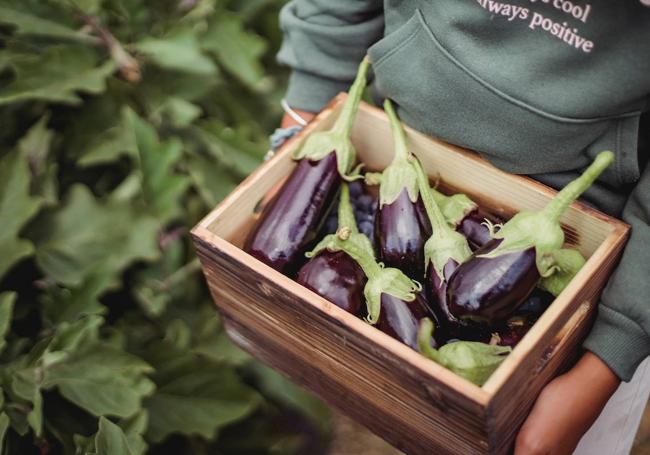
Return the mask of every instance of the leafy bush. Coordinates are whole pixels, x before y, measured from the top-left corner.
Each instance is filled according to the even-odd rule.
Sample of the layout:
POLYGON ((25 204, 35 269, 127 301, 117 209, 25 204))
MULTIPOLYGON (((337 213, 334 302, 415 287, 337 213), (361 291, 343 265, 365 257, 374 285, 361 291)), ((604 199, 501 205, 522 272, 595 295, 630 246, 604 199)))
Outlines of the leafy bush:
POLYGON ((280 38, 277 26, 278 0, 0 0, 0 445, 5 453, 76 454, 209 453, 318 453, 327 432, 327 411, 321 404, 232 346, 219 325, 187 235, 189 229, 259 163, 267 145, 266 134, 277 124, 285 74, 273 62, 280 38))

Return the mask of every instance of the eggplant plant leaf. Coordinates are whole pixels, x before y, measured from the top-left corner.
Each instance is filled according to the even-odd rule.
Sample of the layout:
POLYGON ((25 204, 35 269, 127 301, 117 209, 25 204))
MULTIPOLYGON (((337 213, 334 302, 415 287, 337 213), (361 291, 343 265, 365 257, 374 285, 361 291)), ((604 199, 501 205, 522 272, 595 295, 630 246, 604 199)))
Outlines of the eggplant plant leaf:
POLYGON ((98 455, 111 455, 115 454, 126 455, 134 455, 129 446, 127 438, 123 431, 120 427, 104 417, 100 417, 99 422, 99 428, 95 438, 95 450, 98 455))
POLYGON ((3 451, 4 445, 4 440, 6 432, 9 427, 9 418, 4 412, 0 412, 0 451, 3 451))
POLYGON ((163 68, 203 75, 212 75, 216 73, 217 68, 213 61, 201 51, 196 34, 195 29, 188 28, 184 28, 173 32, 162 38, 147 38, 141 41, 136 44, 137 49, 144 54, 153 62, 163 68))
POLYGON ((14 305, 17 295, 11 292, 0 293, 0 353, 3 351, 6 345, 6 340, 5 338, 10 328, 14 305))
POLYGON ((179 215, 181 206, 179 202, 180 198, 185 192, 190 182, 187 176, 175 172, 174 168, 182 155, 183 144, 178 140, 172 140, 160 143, 156 130, 131 110, 127 115, 129 119, 129 123, 133 131, 138 152, 141 177, 142 192, 147 209, 155 217, 164 225, 179 215))
POLYGON ((115 71, 115 65, 112 61, 108 61, 98 66, 95 52, 84 46, 53 46, 46 49, 42 55, 32 54, 19 55, 12 58, 10 64, 16 74, 14 80, 0 88, 0 105, 22 101, 35 100, 75 105, 81 102, 78 92, 97 94, 103 92, 106 88, 106 79, 115 71))
POLYGON ((55 39, 71 40, 86 43, 95 43, 99 40, 93 36, 52 20, 35 14, 31 12, 18 10, 9 6, 0 6, 0 23, 9 24, 16 28, 16 33, 20 35, 31 35, 55 39))
POLYGON ((103 290, 109 287, 125 267, 137 260, 155 260, 159 255, 156 239, 158 224, 154 219, 141 213, 127 201, 111 201, 104 203, 98 202, 84 185, 73 185, 63 205, 55 210, 48 210, 36 219, 30 226, 29 235, 35 244, 37 263, 44 272, 58 283, 68 286, 81 286, 83 281, 92 277, 101 281, 94 285, 103 290))
POLYGON ((259 36, 245 29, 240 18, 234 14, 220 14, 211 24, 202 41, 203 48, 215 54, 221 65, 250 87, 256 86, 265 74, 260 59, 266 49, 266 42, 259 36))
POLYGON ((166 368, 155 364, 161 370, 153 377, 157 384, 156 393, 144 401, 150 417, 147 438, 154 442, 160 442, 173 433, 181 433, 187 435, 199 435, 206 438, 213 438, 220 428, 243 418, 252 412, 259 405, 259 395, 244 385, 232 369, 179 352, 175 354, 168 349, 168 353, 156 359, 166 364, 166 368))
POLYGON ((83 349, 74 353, 63 361, 54 364, 47 368, 43 381, 43 388, 57 387, 62 396, 95 416, 109 415, 121 417, 133 416, 141 407, 141 400, 154 391, 155 385, 144 375, 151 372, 152 368, 140 358, 102 343, 87 344, 83 349))
POLYGON ((0 220, 3 220, 0 224, 0 278, 17 262, 33 253, 34 248, 31 242, 17 236, 23 227, 37 212, 41 204, 41 200, 30 195, 30 173, 25 155, 18 148, 0 158, 0 220))
POLYGON ((143 436, 148 425, 148 415, 146 410, 141 410, 135 415, 120 421, 119 425, 126 437, 128 445, 132 455, 143 455, 146 451, 148 446, 143 436))
POLYGON ((30 188, 30 194, 40 196, 45 204, 50 205, 55 204, 58 199, 58 187, 57 172, 58 166, 53 160, 51 156, 52 141, 54 137, 54 132, 46 127, 50 118, 50 114, 45 114, 32 126, 18 144, 19 151, 29 165, 31 175, 30 188))

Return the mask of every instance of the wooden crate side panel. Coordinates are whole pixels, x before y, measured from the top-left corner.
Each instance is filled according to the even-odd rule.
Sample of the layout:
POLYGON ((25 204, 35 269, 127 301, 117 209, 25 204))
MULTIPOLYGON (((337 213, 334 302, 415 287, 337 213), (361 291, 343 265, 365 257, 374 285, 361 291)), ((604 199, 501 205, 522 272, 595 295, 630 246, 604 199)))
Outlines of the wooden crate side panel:
POLYGON ((586 265, 579 276, 552 305, 532 329, 529 337, 524 338, 511 355, 484 387, 490 393, 495 394, 488 407, 488 420, 491 447, 506 447, 513 442, 516 432, 528 413, 541 389, 557 374, 559 370, 572 362, 576 353, 580 348, 579 343, 587 333, 601 292, 611 272, 618 262, 626 239, 627 229, 619 236, 614 236, 601 246, 601 251, 597 252, 592 259, 601 259, 586 265))
MULTIPOLYGON (((264 354, 267 361, 273 362, 298 381, 355 418, 361 418, 359 410, 350 408, 351 402, 370 403, 378 414, 371 419, 367 416, 362 422, 384 437, 386 421, 397 428, 401 438, 410 440, 401 444, 414 453, 431 453, 431 447, 438 447, 442 454, 445 447, 471 454, 485 453, 487 446, 484 405, 470 400, 456 390, 450 389, 429 373, 411 365, 401 357, 388 351, 383 344, 356 334, 338 320, 333 319, 307 302, 298 300, 276 284, 262 281, 263 275, 242 273, 241 265, 196 238, 196 244, 212 294, 219 309, 238 325, 245 327, 256 348, 250 349, 255 356, 276 343, 275 349, 264 354), (279 348, 294 357, 287 365, 280 359, 270 359, 279 348), (347 395, 345 403, 338 402, 340 393, 347 395), (417 447, 429 447, 428 451, 420 451, 417 447), (319 378, 314 382, 310 382, 314 375, 319 378)), ((380 339, 386 336, 370 327, 380 339)), ((413 351, 414 357, 421 357, 413 351)))

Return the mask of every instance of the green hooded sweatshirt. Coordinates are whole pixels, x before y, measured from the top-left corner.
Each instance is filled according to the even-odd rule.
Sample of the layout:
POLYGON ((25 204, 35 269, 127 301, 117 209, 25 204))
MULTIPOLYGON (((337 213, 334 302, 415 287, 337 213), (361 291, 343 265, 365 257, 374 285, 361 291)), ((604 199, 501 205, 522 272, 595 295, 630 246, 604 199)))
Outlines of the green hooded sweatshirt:
POLYGON ((557 189, 573 178, 602 150, 614 150, 617 160, 582 198, 606 213, 622 218, 633 228, 621 262, 602 295, 597 321, 584 346, 596 354, 623 380, 629 380, 640 362, 650 354, 650 167, 645 167, 650 150, 643 145, 650 123, 642 113, 650 108, 650 0, 296 0, 285 5, 280 19, 285 38, 277 59, 293 69, 286 99, 291 107, 318 112, 336 93, 347 89, 363 56, 368 53, 374 67, 374 89, 398 104, 400 117, 409 125, 425 133, 474 150, 505 171, 529 175, 557 189))

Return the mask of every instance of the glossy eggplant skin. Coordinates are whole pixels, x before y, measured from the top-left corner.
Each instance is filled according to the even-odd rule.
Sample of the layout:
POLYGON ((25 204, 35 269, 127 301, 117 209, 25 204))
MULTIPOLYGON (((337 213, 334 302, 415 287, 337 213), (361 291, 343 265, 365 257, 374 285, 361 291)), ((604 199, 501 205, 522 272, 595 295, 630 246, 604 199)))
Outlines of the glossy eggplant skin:
POLYGON ((554 300, 554 296, 547 292, 536 288, 531 295, 526 300, 507 321, 498 323, 491 331, 499 335, 498 344, 504 346, 509 346, 513 347, 517 345, 543 313, 554 300))
MULTIPOLYGON (((413 349, 418 350, 417 343, 417 336, 420 319, 428 317, 436 322, 435 314, 433 314, 422 294, 416 294, 416 299, 411 302, 407 302, 399 299, 389 294, 384 293, 381 297, 381 312, 376 327, 383 332, 407 345, 413 349)), ((432 347, 438 347, 438 343, 432 339, 432 347)))
POLYGON ((421 280, 424 274, 424 245, 432 233, 431 225, 420 197, 414 204, 409 198, 407 190, 403 189, 395 201, 390 204, 384 204, 379 210, 376 217, 376 237, 379 247, 379 259, 388 267, 398 268, 411 278, 421 280))
POLYGON ((332 252, 324 250, 311 259, 299 270, 297 282, 318 294, 322 297, 348 312, 355 315, 360 315, 362 308, 365 307, 364 287, 367 281, 364 273, 360 266, 347 254, 343 252, 332 252))
POLYGON ((332 152, 317 162, 305 159, 301 160, 278 193, 264 210, 259 220, 247 239, 244 250, 261 261, 286 275, 293 276, 304 261, 304 253, 307 247, 315 238, 321 222, 326 215, 334 200, 342 180, 338 170, 336 154, 332 152))
MULTIPOLYGON (((448 281, 440 279, 434 268, 430 265, 427 269, 426 276, 426 288, 428 300, 439 324, 439 328, 436 336, 438 340, 445 341, 453 339, 472 341, 487 342, 490 340, 491 332, 489 327, 484 324, 474 322, 470 320, 459 319, 454 316, 449 309, 447 298, 448 281)), ((452 259, 445 266, 443 271, 446 278, 452 276, 455 271, 460 265, 452 259)))
POLYGON ((535 288, 540 278, 536 263, 536 253, 533 247, 519 252, 509 253, 493 258, 483 258, 479 256, 488 252, 497 247, 502 240, 494 239, 475 252, 471 258, 459 266, 450 278, 447 293, 447 297, 450 311, 456 318, 483 321, 491 324, 496 321, 508 318, 526 299, 535 288))
POLYGON ((471 248, 475 250, 483 246, 491 240, 490 232, 486 225, 483 224, 486 218, 495 224, 502 222, 495 217, 485 212, 479 208, 470 212, 462 221, 458 226, 457 230, 467 238, 471 248))

